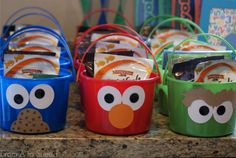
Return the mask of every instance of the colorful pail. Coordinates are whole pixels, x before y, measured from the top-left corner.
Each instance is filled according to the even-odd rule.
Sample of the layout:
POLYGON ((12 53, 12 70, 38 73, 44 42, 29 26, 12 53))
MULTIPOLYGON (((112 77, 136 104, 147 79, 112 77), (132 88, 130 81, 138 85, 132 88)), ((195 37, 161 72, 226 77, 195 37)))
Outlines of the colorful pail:
MULTIPOLYGON (((63 129, 65 125, 67 108, 68 104, 69 88, 70 83, 74 74, 73 67, 71 71, 61 69, 59 76, 54 78, 33 79, 10 78, 3 76, 0 77, 1 97, 1 128, 8 131, 27 134, 36 134, 54 132, 63 129)), ((69 48, 63 38, 55 32, 49 31, 44 27, 32 26, 27 29, 17 31, 12 35, 8 39, 1 51, 3 53, 9 42, 14 38, 24 33, 28 32, 32 32, 43 31, 57 38, 61 42, 68 53, 68 56, 72 59, 69 48)), ((73 61, 70 62, 73 64, 73 61)))
MULTIPOLYGON (((180 23, 185 25, 189 30, 189 31, 194 32, 192 26, 198 30, 199 32, 204 33, 203 31, 198 25, 191 21, 187 19, 182 18, 173 16, 168 16, 162 15, 164 16, 158 16, 152 17, 145 22, 140 31, 142 34, 144 30, 144 26, 153 21, 160 19, 165 19, 155 26, 149 34, 147 38, 149 40, 155 32, 158 29, 162 26, 168 23, 175 21, 180 22, 180 23)), ((155 98, 158 102, 160 114, 168 115, 168 94, 168 90, 167 85, 164 85, 162 84, 156 88, 155 93, 156 91, 155 98)), ((161 74, 165 73, 164 72, 164 69, 162 69, 162 54, 164 49, 169 47, 172 45, 170 44, 171 45, 167 45, 161 50, 160 50, 159 54, 155 54, 156 58, 156 59, 158 62, 161 74)))
POLYGON ((67 106, 68 104, 69 86, 72 76, 71 72, 67 70, 62 70, 60 76, 60 77, 48 79, 25 79, 11 78, 1 77, 1 89, 2 109, 1 107, 2 118, 1 127, 5 130, 14 132, 25 133, 45 133, 58 131, 64 128, 66 117, 67 106))
MULTIPOLYGON (((170 76, 170 74, 167 76, 168 94, 169 116, 170 120, 169 125, 170 129, 178 133, 186 135, 201 137, 215 137, 224 136, 233 133, 235 128, 236 109, 236 82, 226 83, 203 83, 178 80, 170 76)), ((235 51, 231 45, 226 41, 218 36, 210 34, 203 34, 205 35, 215 37, 222 40, 224 42, 230 47, 236 55, 235 51)), ((180 43, 182 44, 189 39, 187 39, 180 43)))
POLYGON ((178 80, 168 77, 168 89, 170 89, 168 96, 169 112, 170 123, 169 125, 170 129, 176 132, 181 134, 194 136, 205 137, 214 137, 227 135, 233 133, 235 128, 235 119, 236 117, 235 112, 236 104, 235 100, 236 96, 236 83, 222 83, 220 84, 216 83, 212 84, 200 83, 196 83, 178 80))
MULTIPOLYGON (((82 101, 84 107, 85 113, 85 119, 86 127, 93 132, 111 135, 131 135, 136 134, 143 133, 148 131, 150 126, 153 106, 154 94, 155 85, 160 78, 159 75, 153 73, 149 79, 145 80, 134 81, 130 80, 123 81, 119 80, 104 80, 92 78, 87 76, 85 72, 81 72, 79 78, 80 89, 82 101)), ((101 37, 93 42, 88 48, 83 59, 89 50, 97 41, 109 36, 116 35, 122 36, 129 37, 139 42, 146 49, 148 53, 151 53, 149 48, 142 42, 138 39, 129 34, 119 33, 113 33, 101 37)), ((156 62, 154 58, 155 64, 156 62)))

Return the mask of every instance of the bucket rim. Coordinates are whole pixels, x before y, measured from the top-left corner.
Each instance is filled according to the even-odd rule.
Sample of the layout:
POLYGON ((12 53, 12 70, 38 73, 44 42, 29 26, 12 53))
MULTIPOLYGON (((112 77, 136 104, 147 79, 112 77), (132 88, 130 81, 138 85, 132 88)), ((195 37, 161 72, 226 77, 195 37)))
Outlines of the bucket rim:
POLYGON ((47 81, 60 80, 64 80, 72 77, 72 72, 66 69, 61 69, 61 71, 65 74, 63 74, 60 76, 53 78, 37 78, 33 79, 31 78, 17 78, 9 77, 1 76, 1 79, 15 81, 20 81, 20 80, 24 82, 25 81, 47 81))
POLYGON ((176 79, 169 76, 167 76, 167 80, 177 82, 175 83, 185 84, 189 84, 201 86, 199 85, 203 86, 204 85, 215 85, 216 86, 221 85, 236 84, 236 82, 232 82, 218 83, 209 83, 199 82, 195 82, 180 80, 176 79))
POLYGON ((80 81, 82 81, 84 79, 91 81, 99 82, 114 83, 114 82, 119 83, 144 83, 157 82, 160 78, 161 77, 157 74, 153 72, 150 74, 154 76, 153 77, 143 80, 113 80, 103 79, 99 79, 87 76, 86 74, 86 70, 83 71, 82 70, 80 74, 81 78, 80 81))

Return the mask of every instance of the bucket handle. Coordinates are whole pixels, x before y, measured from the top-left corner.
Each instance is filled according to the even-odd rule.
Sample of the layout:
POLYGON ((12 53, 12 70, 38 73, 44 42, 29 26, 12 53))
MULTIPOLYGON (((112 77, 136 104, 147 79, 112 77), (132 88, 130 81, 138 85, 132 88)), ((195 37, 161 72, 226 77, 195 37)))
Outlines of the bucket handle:
POLYGON ((74 61, 75 65, 76 64, 78 57, 78 51, 79 45, 83 40, 86 36, 87 35, 93 31, 98 29, 107 28, 119 31, 123 33, 127 33, 128 34, 129 32, 135 35, 141 39, 143 38, 134 30, 128 26, 124 25, 116 24, 103 24, 101 25, 97 25, 92 27, 84 32, 80 38, 76 41, 75 46, 74 61), (120 27, 123 27, 129 31, 127 31, 125 30, 120 27))
POLYGON ((38 16, 43 17, 49 20, 55 24, 59 30, 63 37, 64 38, 65 38, 64 33, 58 21, 50 16, 46 14, 42 13, 32 12, 31 13, 27 13, 20 16, 13 20, 2 34, 2 38, 4 37, 9 30, 11 25, 12 25, 16 22, 26 17, 33 16, 38 16))
POLYGON ((61 43, 65 49, 69 57, 71 63, 72 73, 73 78, 75 81, 75 70, 73 66, 73 60, 72 56, 70 52, 69 46, 67 44, 65 39, 56 32, 47 27, 43 26, 27 26, 29 27, 25 27, 15 32, 7 38, 6 42, 3 43, 2 47, 0 47, 0 56, 2 61, 3 59, 3 55, 4 51, 7 47, 11 40, 25 33, 34 32, 42 32, 48 34, 49 34, 54 37, 58 39, 59 43, 60 41, 61 43))
MULTIPOLYGON (((151 17, 144 21, 144 22, 141 28, 140 29, 139 33, 142 35, 144 30, 145 25, 146 26, 153 21, 160 19, 176 18, 179 18, 177 16, 169 15, 157 15, 159 16, 155 16, 151 17)), ((194 32, 194 31, 190 26, 185 24, 188 29, 192 32, 194 32)))
POLYGON ((121 36, 128 37, 132 39, 137 41, 138 42, 144 47, 148 54, 149 53, 151 55, 154 61, 156 69, 158 72, 158 74, 159 78, 158 83, 161 83, 160 72, 158 68, 158 65, 156 60, 154 56, 151 51, 145 43, 141 40, 132 35, 123 33, 109 33, 111 34, 107 34, 93 41, 86 50, 84 54, 83 55, 82 60, 81 58, 81 63, 77 72, 77 81, 79 81, 79 77, 82 64, 83 60, 84 62, 85 57, 89 51, 98 41, 103 39, 107 37, 114 36, 121 36))
MULTIPOLYGON (((205 42, 193 39, 187 38, 190 39, 184 42, 196 42, 201 45, 208 44, 208 42, 205 42)), ((163 53, 163 51, 162 51, 156 55, 156 59, 159 59, 163 53)), ((164 48, 169 48, 175 46, 173 44, 169 44, 164 48)), ((178 48, 177 46, 176 49, 178 48)))
POLYGON ((119 15, 121 17, 125 20, 126 24, 132 28, 134 28, 134 26, 129 22, 128 18, 125 17, 122 13, 118 12, 115 11, 115 10, 108 8, 101 8, 90 12, 86 15, 84 16, 80 24, 77 29, 78 30, 74 39, 74 43, 76 43, 76 39, 78 36, 80 28, 82 27, 85 21, 94 15, 98 13, 105 12, 107 12, 119 15))
MULTIPOLYGON (((203 36, 206 37, 206 35, 209 39, 209 37, 213 37, 220 40, 226 44, 232 51, 234 54, 235 56, 236 54, 236 52, 233 46, 226 40, 222 37, 214 34, 206 33, 199 33, 201 34, 197 34, 185 39, 182 41, 175 47, 174 48, 173 52, 169 55, 171 55, 170 58, 171 60, 172 58, 175 53, 177 48, 181 46, 183 43, 187 42, 191 39, 195 37, 203 36)), ((169 66, 168 66, 166 66, 163 76, 163 84, 165 84, 166 86, 167 82, 166 84, 167 79, 168 71, 167 73, 168 67, 173 63, 170 63, 170 60, 168 60, 169 66)))
POLYGON ((31 7, 27 7, 21 8, 12 13, 7 20, 6 19, 5 25, 9 25, 8 24, 18 13, 28 10, 37 10, 47 14, 47 15, 52 16, 50 17, 59 23, 54 15, 46 9, 39 7, 33 6, 29 6, 31 7))
POLYGON ((131 26, 129 27, 134 28, 133 26, 129 21, 122 13, 118 12, 115 11, 115 10, 108 8, 101 8, 90 12, 85 16, 84 17, 81 22, 78 28, 78 30, 80 29, 85 21, 94 15, 98 13, 105 12, 107 12, 119 15, 120 16, 124 19, 128 26, 131 26))
MULTIPOLYGON (((195 23, 190 20, 183 18, 175 17, 173 18, 169 18, 161 22, 153 28, 149 35, 148 36, 148 40, 150 40, 152 35, 153 35, 156 30, 161 26, 169 22, 176 21, 186 25, 187 24, 194 26, 199 32, 204 34, 204 31, 195 23)), ((204 37, 207 41, 207 37, 204 36, 204 37)))

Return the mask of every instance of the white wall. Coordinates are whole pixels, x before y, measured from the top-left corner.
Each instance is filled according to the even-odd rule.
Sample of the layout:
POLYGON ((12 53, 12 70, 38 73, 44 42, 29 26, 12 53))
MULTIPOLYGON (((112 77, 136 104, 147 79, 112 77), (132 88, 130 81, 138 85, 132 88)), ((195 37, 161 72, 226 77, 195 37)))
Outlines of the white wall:
MULTIPOLYGON (((2 24, 4 23, 11 13, 20 8, 28 6, 38 6, 47 9, 55 15, 60 22, 66 35, 69 40, 73 40, 76 28, 76 27, 80 22, 82 20, 83 16, 80 4, 80 0, 0 0, 0 28, 2 28, 2 24)), ((43 24, 42 25, 50 26, 54 26, 49 21, 44 19, 37 16, 32 16, 34 17, 29 17, 21 20, 17 23, 43 24)), ((126 3, 125 8, 129 8, 130 9, 126 9, 124 14, 127 16, 130 21, 133 21, 133 0, 127 0, 126 3)), ((116 10, 118 6, 118 0, 110 0, 110 2, 109 7, 110 7, 116 10)), ((100 3, 99 5, 100 0, 93 0, 92 4, 92 8, 94 9, 96 8, 100 8, 100 3)), ((94 16, 92 24, 96 22, 94 22, 98 16, 94 16)), ((109 19, 113 18, 114 15, 110 14, 109 15, 109 19)))

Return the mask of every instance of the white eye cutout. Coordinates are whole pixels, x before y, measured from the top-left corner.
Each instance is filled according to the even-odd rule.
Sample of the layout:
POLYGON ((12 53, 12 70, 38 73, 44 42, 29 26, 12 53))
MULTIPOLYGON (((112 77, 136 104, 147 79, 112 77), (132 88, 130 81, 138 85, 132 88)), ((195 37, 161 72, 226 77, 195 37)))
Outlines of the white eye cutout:
POLYGON ((54 91, 52 87, 46 84, 41 84, 36 86, 31 90, 30 95, 30 99, 31 103, 35 108, 40 109, 45 109, 49 107, 52 103, 54 99, 55 95, 54 91))
POLYGON ((132 86, 125 90, 125 93, 124 91, 123 95, 122 99, 123 103, 128 105, 134 110, 138 110, 143 104, 145 100, 145 92, 143 88, 139 86, 132 86))
POLYGON ((227 122, 231 119, 234 109, 233 110, 233 105, 231 101, 226 101, 224 102, 218 106, 216 107, 214 107, 213 116, 216 121, 221 124, 223 124, 227 122))
POLYGON ((97 99, 99 104, 104 110, 109 111, 110 111, 110 109, 114 106, 118 104, 121 104, 121 94, 119 90, 111 86, 105 86, 101 88, 98 92, 97 99))
POLYGON ((15 109, 21 109, 23 108, 28 104, 29 100, 29 95, 27 90, 21 85, 17 84, 13 84, 9 86, 6 91, 6 98, 10 106, 15 109))
POLYGON ((191 105, 188 108, 188 114, 192 121, 194 121, 196 123, 202 124, 207 122, 208 121, 209 121, 212 116, 213 110, 213 108, 207 104, 204 100, 196 100, 194 101, 193 101, 191 105))

